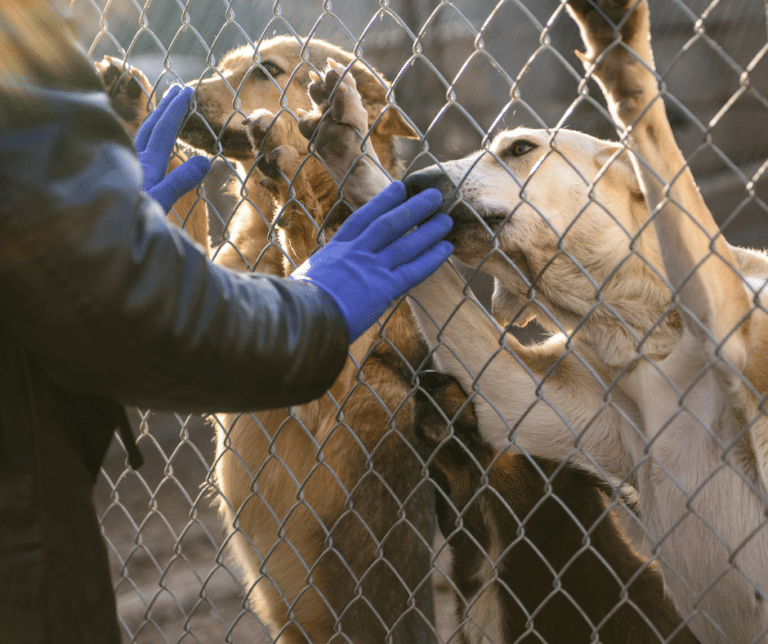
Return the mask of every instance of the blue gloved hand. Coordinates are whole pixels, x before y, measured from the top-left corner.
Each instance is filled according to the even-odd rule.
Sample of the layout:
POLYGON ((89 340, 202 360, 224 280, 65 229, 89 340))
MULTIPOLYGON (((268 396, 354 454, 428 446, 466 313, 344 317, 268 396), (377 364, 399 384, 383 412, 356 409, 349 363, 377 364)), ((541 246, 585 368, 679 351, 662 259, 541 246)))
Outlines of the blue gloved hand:
POLYGON ((193 88, 177 86, 172 86, 158 106, 141 125, 137 132, 134 143, 142 168, 144 177, 143 188, 168 212, 180 197, 200 184, 210 168, 210 161, 202 156, 194 156, 166 175, 171 155, 173 151, 179 130, 187 114, 193 88))
POLYGON ((438 190, 428 189, 404 202, 406 194, 404 185, 396 181, 367 204, 352 214, 328 243, 294 271, 290 278, 314 283, 332 296, 346 321, 351 342, 358 338, 386 309, 394 300, 434 272, 449 256, 454 248, 449 242, 441 240, 451 228, 452 219, 443 213, 421 224, 442 205, 442 196, 438 190))

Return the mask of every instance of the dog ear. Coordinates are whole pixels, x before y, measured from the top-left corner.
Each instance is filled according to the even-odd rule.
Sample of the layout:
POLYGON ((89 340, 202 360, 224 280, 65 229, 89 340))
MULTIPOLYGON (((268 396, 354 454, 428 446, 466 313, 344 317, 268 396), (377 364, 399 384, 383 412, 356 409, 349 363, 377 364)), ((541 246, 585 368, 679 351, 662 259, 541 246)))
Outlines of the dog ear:
POLYGON ((649 215, 649 210, 633 165, 631 159, 629 150, 620 145, 607 143, 604 148, 596 153, 594 157, 595 166, 599 172, 604 172, 606 176, 600 183, 603 190, 612 185, 622 195, 628 196, 628 210, 634 219, 634 222, 638 229, 645 223, 649 215), (606 164, 610 164, 605 168, 606 164))
POLYGON ((387 137, 419 138, 418 134, 394 104, 388 104, 387 95, 390 90, 390 84, 379 74, 359 62, 352 66, 352 73, 364 106, 368 112, 370 125, 376 122, 375 130, 380 136, 387 137))
POLYGON ((420 135, 409 123, 396 106, 391 106, 383 115, 376 128, 381 135, 388 136, 392 136, 415 139, 419 139, 420 135))

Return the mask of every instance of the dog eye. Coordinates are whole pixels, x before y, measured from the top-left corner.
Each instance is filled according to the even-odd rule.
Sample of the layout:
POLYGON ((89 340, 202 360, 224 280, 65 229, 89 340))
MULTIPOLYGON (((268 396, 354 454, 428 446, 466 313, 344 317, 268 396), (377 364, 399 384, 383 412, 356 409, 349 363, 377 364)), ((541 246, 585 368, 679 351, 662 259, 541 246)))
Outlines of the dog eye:
POLYGON ((252 75, 259 80, 268 80, 270 76, 274 78, 283 73, 283 70, 273 63, 264 61, 253 70, 252 75))
POLYGON ((528 141, 520 140, 512 143, 505 151, 505 156, 509 156, 520 157, 528 153, 534 149, 536 145, 528 141))

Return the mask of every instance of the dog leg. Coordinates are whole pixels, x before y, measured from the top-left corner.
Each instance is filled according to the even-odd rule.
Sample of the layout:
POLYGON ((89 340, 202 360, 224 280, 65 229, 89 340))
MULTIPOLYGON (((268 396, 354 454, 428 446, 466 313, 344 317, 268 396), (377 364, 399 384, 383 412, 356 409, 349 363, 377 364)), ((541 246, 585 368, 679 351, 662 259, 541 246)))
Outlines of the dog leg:
POLYGON ((353 77, 344 66, 329 58, 327 69, 319 76, 311 72, 312 83, 307 87, 314 106, 312 111, 303 114, 299 123, 300 131, 310 140, 310 144, 323 161, 326 168, 344 192, 345 199, 355 208, 361 207, 393 181, 380 162, 369 137, 368 115, 363 105, 353 77))
POLYGON ((699 339, 708 359, 723 358, 717 371, 726 391, 730 391, 741 382, 737 372, 745 369, 748 357, 746 349, 750 325, 746 323, 752 312, 752 306, 732 253, 702 198, 684 157, 677 145, 665 112, 662 86, 656 76, 650 41, 648 0, 571 0, 567 8, 578 25, 587 50, 581 57, 589 74, 597 80, 606 97, 611 114, 623 133, 632 152, 633 163, 655 225, 669 282, 679 297, 680 309, 688 329, 699 339))
POLYGON ((323 209, 308 180, 306 170, 309 163, 305 150, 298 149, 289 143, 292 139, 287 129, 295 125, 290 117, 284 115, 276 116, 264 108, 253 112, 245 121, 247 135, 251 143, 258 168, 264 176, 259 185, 270 192, 274 197, 279 209, 277 224, 282 232, 281 243, 290 253, 285 268, 285 274, 290 274, 295 266, 305 261, 317 246, 320 232, 317 220, 322 218, 323 209))

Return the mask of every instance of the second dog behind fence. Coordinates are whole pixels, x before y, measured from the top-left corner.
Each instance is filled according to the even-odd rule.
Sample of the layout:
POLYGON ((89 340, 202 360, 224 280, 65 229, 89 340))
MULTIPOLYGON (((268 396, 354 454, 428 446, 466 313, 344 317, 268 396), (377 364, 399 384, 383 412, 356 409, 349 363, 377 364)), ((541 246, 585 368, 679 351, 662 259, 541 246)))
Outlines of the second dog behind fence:
POLYGON ((521 323, 533 316, 555 336, 533 348, 520 345, 463 294, 464 283, 448 265, 410 293, 425 308, 414 310, 442 369, 452 372, 466 389, 479 388, 483 395, 475 398, 481 435, 494 447, 502 450, 513 436, 516 446, 535 456, 574 461, 637 487, 641 517, 658 550, 665 586, 678 611, 701 642, 763 642, 768 630, 768 550, 765 525, 768 424, 761 401, 768 389, 764 360, 768 335, 764 288, 768 267, 765 255, 727 245, 702 199, 668 123, 650 48, 648 9, 646 1, 569 2, 587 47, 585 69, 600 82, 614 120, 627 136, 627 146, 597 140, 579 132, 518 129, 498 135, 486 151, 411 178, 413 188, 439 187, 452 211, 457 257, 474 266, 480 265, 495 277, 494 314, 502 324, 521 323))

